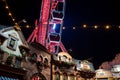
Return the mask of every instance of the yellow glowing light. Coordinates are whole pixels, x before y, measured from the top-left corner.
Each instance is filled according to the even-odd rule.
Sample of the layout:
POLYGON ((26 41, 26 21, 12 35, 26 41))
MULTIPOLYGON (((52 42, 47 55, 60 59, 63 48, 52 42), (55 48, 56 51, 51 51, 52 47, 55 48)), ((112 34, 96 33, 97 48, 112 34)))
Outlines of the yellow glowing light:
POLYGON ((29 28, 31 26, 27 25, 26 24, 26 28, 29 28))
POLYGON ((11 18, 11 19, 14 23, 16 25, 18 25, 18 23, 15 23, 15 20, 13 17, 8 5, 6 1, 7 0, 1 0, 4 1, 6 6, 5 7, 8 11, 9 13, 8 14, 11 18))
POLYGON ((15 23, 15 25, 18 25, 18 23, 15 23))
POLYGON ((14 17, 12 20, 15 21, 14 17))
POLYGON ((11 16, 12 15, 9 11, 9 16, 11 16))
POLYGON ((95 25, 94 28, 97 29, 98 27, 99 26, 95 25))
POLYGON ((7 6, 4 8, 8 9, 10 7, 7 6))
POLYGON ((117 27, 120 29, 120 26, 117 27))
POLYGON ((111 27, 108 25, 104 28, 109 29, 111 27))
POLYGON ((88 26, 84 24, 83 27, 84 28, 86 28, 88 26))

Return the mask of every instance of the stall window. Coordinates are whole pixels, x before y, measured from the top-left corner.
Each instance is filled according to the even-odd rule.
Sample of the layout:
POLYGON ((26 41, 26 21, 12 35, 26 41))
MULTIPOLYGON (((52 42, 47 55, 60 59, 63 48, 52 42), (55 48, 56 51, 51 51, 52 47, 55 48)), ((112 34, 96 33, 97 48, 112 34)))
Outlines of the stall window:
POLYGON ((55 79, 53 80, 60 80, 60 73, 56 72, 55 75, 55 79))
POLYGON ((6 59, 6 64, 9 65, 13 64, 12 63, 13 56, 8 56, 7 61, 6 59))
POLYGON ((63 76, 63 80, 68 80, 68 78, 67 73, 64 73, 63 76))
POLYGON ((9 35, 8 44, 7 42, 7 47, 13 50, 16 50, 17 44, 17 40, 18 42, 17 38, 10 36, 9 35))
POLYGON ((46 57, 44 60, 44 64, 47 65, 48 65, 48 59, 46 57))
POLYGON ((20 68, 21 66, 22 58, 18 57, 16 57, 15 63, 15 67, 20 68))
POLYGON ((67 60, 67 56, 65 55, 62 56, 62 61, 66 61, 67 60))
POLYGON ((28 53, 29 55, 29 48, 28 48, 23 45, 19 45, 19 46, 20 54, 21 52, 23 59, 24 57, 24 60, 27 55, 28 53))
POLYGON ((59 56, 59 61, 61 61, 61 56, 59 56))
POLYGON ((76 78, 76 80, 79 80, 80 79, 80 75, 81 74, 77 73, 76 78))
POLYGON ((30 56, 30 61, 33 63, 37 61, 37 55, 38 54, 34 53, 30 56))
POLYGON ((22 55, 22 57, 25 57, 26 53, 26 50, 23 48, 21 48, 20 51, 22 55))
POLYGON ((42 62, 43 62, 43 57, 41 55, 37 57, 37 61, 42 62))
POLYGON ((74 74, 73 76, 72 74, 70 80, 75 80, 74 74))

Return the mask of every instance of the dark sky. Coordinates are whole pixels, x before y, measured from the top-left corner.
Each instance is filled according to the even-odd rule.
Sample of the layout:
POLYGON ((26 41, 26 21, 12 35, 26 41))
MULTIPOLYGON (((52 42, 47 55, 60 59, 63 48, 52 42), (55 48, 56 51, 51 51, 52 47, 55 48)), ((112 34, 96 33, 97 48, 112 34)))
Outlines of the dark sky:
MULTIPOLYGON (((120 29, 116 28, 116 26, 120 25, 120 9, 117 1, 109 0, 66 0, 66 6, 64 24, 63 24, 66 28, 67 29, 63 30, 62 37, 62 41, 65 46, 67 50, 72 48, 72 52, 70 52, 70 55, 74 56, 72 57, 74 58, 82 60, 91 58, 91 60, 90 61, 94 63, 95 68, 99 68, 98 67, 102 62, 106 61, 110 61, 114 58, 115 54, 119 53, 120 51, 120 29), (86 29, 82 28, 83 23, 84 24, 88 24, 89 27, 92 27, 94 25, 99 25, 100 28, 98 29, 88 28, 86 29), (112 28, 109 30, 104 29, 104 26, 108 24, 111 25, 112 28), (73 28, 71 27, 76 26, 76 30, 71 29, 73 28)), ((41 0, 7 0, 9 6, 13 15, 17 21, 18 22, 23 19, 26 19, 29 25, 31 25, 33 29, 34 27, 34 23, 35 19, 39 19, 40 14, 41 0)), ((0 1, 0 24, 5 25, 11 25, 13 24, 11 18, 7 15, 8 13, 6 9, 5 11, 5 6, 4 2, 0 1)), ((32 30, 29 30, 25 28, 22 28, 23 33, 27 40, 27 37, 31 34, 32 30), (29 31, 29 34, 28 32, 26 31, 29 31)), ((20 25, 25 25, 23 24, 22 24, 20 25)))

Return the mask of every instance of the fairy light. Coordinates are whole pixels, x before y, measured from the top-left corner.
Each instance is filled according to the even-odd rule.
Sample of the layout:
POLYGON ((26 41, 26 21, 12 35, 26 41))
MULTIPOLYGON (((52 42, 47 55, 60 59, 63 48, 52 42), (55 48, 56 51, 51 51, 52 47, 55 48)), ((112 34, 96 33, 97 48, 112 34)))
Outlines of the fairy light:
POLYGON ((117 27, 120 29, 120 26, 117 27))
POLYGON ((27 25, 26 24, 26 28, 29 28, 31 26, 27 25))
MULTIPOLYGON (((11 19, 14 23, 15 27, 17 30, 21 30, 20 27, 22 26, 18 25, 22 22, 26 23, 27 21, 24 19, 18 22, 17 23, 11 12, 6 0, 2 0, 5 4, 5 9, 8 11, 8 15, 12 18, 11 19)), ((26 28, 29 28, 31 26, 27 25, 26 24, 26 28)))
POLYGON ((73 27, 73 30, 77 29, 75 28, 77 27, 73 27))
MULTIPOLYGON (((111 29, 115 28, 115 29, 120 29, 120 28, 119 24, 117 27, 116 25, 117 28, 114 27, 116 26, 114 25, 105 25, 107 26, 94 25, 90 26, 85 25, 79 27, 83 28, 90 29, 94 28, 92 29, 101 29, 99 30, 103 29, 107 30, 111 29)), ((80 29, 79 28, 78 26, 77 26, 68 26, 72 28, 72 30, 80 29)), ((61 28, 64 29, 62 30, 66 29, 66 26, 65 26, 61 28)))
POLYGON ((67 27, 63 27, 61 28, 65 30, 66 28, 67 27))
POLYGON ((8 9, 10 8, 6 5, 6 7, 4 8, 8 9))
POLYGON ((15 22, 15 19, 12 14, 8 5, 6 0, 3 0, 4 3, 5 1, 5 7, 8 11, 8 14, 11 18, 14 23, 14 24, 18 26, 17 22, 15 22))
POLYGON ((108 25, 104 27, 107 29, 109 29, 111 27, 108 25))
POLYGON ((13 15, 9 12, 9 14, 7 15, 11 16, 13 15))
POLYGON ((12 20, 15 21, 14 17, 12 20))
POLYGON ((83 28, 86 28, 88 26, 85 24, 84 23, 83 28))
POLYGON ((98 27, 99 26, 95 25, 94 28, 97 29, 98 27))
MULTIPOLYGON (((21 27, 19 25, 19 23, 17 23, 10 10, 10 7, 8 5, 6 0, 1 0, 5 2, 5 9, 9 10, 8 11, 8 14, 11 18, 14 23, 17 27, 21 27)), ((81 27, 85 28, 90 27, 85 24, 81 27)), ((110 29, 110 26, 108 24, 106 27, 105 25, 105 29, 110 29)), ((92 27, 95 29, 97 29, 99 27, 96 25, 92 27)), ((26 28, 29 28, 31 26, 27 25, 26 24, 26 28)), ((78 27, 72 27, 73 31, 74 30, 78 27)), ((65 25, 63 28, 62 26, 62 29, 66 29, 65 25)), ((23 18, 23 22, 26 23, 26 22, 23 18)), ((120 29, 120 26, 117 27, 120 29)))

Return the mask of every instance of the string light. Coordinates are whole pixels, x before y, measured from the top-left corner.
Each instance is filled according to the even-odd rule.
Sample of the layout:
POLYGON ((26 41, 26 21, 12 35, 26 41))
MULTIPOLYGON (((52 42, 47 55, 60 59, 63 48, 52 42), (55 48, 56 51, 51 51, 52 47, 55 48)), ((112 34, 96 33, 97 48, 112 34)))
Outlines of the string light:
POLYGON ((88 26, 85 24, 84 23, 83 28, 86 28, 88 26))
POLYGON ((65 30, 66 28, 67 27, 63 27, 61 28, 65 30))
POLYGON ((108 25, 104 27, 107 29, 109 29, 111 27, 108 25))
MULTIPOLYGON (((6 0, 2 0, 4 3, 5 1, 5 9, 9 10, 8 11, 8 15, 12 18, 10 19, 14 22, 15 28, 18 28, 16 29, 21 30, 19 24, 22 22, 26 23, 27 21, 24 19, 18 22, 17 23, 11 12, 6 0)), ((26 28, 29 28, 31 26, 27 25, 26 24, 26 28)))
POLYGON ((117 27, 120 29, 120 26, 117 27))
MULTIPOLYGON (((5 1, 5 9, 9 10, 8 11, 8 15, 12 18, 11 19, 17 27, 21 27, 19 26, 19 22, 17 23, 10 10, 10 7, 8 5, 6 0, 2 0, 4 3, 5 1)), ((81 27, 84 28, 90 27, 91 29, 91 26, 88 26, 85 24, 81 27)), ((104 29, 110 29, 110 27, 113 27, 108 25, 104 27, 106 28, 104 29)), ((95 29, 98 29, 98 26, 96 25, 92 27, 95 29)), ((78 27, 76 26, 77 27, 72 27, 73 31, 74 30, 78 27)), ((25 23, 26 23, 26 20, 25 19, 21 20, 25 23)), ((30 28, 30 26, 28 25, 26 25, 26 28, 30 28)), ((62 26, 62 29, 66 29, 65 25, 63 28, 62 26)), ((120 29, 120 26, 116 27, 119 29, 120 29)))
MULTIPOLYGON (((82 28, 93 29, 91 28, 96 29, 106 29, 107 30, 115 28, 116 29, 120 29, 120 26, 111 25, 101 26, 97 25, 91 26, 84 25, 82 26, 78 26, 80 27, 76 26, 71 27, 73 26, 68 26, 70 27, 74 30, 81 28, 82 28)), ((62 28, 62 29, 66 29, 66 26, 65 26, 63 27, 62 28)))
POLYGON ((7 4, 5 8, 8 9, 9 7, 8 8, 7 4))
POLYGON ((12 20, 15 21, 14 17, 12 20))
POLYGON ((97 29, 98 27, 99 26, 95 25, 94 28, 97 29))
POLYGON ((7 15, 11 16, 13 15, 9 12, 9 14, 7 15))
POLYGON ((77 27, 73 27, 73 30, 77 29, 75 28, 77 27))
POLYGON ((5 7, 8 11, 8 14, 11 18, 15 25, 19 25, 15 23, 18 23, 16 22, 15 22, 15 18, 13 18, 13 16, 8 5, 6 0, 2 0, 5 2, 5 7))
POLYGON ((26 25, 26 28, 30 28, 30 26, 28 25, 26 25))

